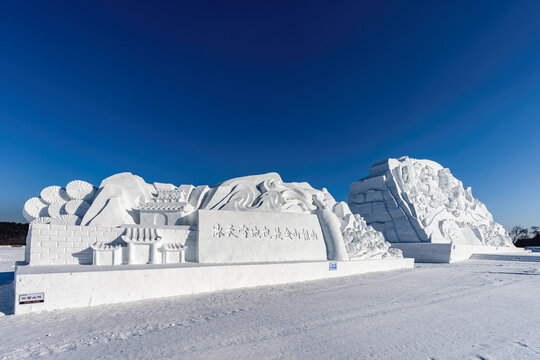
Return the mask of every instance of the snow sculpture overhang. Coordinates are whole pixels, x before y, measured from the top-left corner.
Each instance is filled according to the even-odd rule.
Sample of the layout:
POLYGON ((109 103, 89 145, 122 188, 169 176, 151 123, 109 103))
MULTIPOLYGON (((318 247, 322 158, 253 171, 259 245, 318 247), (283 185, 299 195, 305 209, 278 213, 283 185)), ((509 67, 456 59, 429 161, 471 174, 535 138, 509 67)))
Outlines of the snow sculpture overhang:
POLYGON ((433 161, 402 157, 398 159, 388 159, 375 163, 371 168, 369 176, 351 184, 348 199, 348 204, 353 213, 361 215, 369 224, 382 233, 387 241, 409 243, 422 242, 496 246, 513 246, 511 239, 505 229, 499 224, 493 221, 493 217, 484 204, 472 196, 471 187, 464 188, 462 182, 455 178, 448 169, 433 161))

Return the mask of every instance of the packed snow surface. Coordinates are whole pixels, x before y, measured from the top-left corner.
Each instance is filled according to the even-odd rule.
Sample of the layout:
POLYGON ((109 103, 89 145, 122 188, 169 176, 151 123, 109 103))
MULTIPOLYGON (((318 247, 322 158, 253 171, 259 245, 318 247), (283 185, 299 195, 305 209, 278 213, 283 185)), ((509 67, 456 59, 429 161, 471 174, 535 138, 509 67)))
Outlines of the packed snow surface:
MULTIPOLYGON (((0 358, 5 359, 182 359, 497 359, 540 359, 540 262, 477 260, 469 260, 458 264, 419 265, 413 270, 378 273, 280 286, 264 287, 84 309, 25 315, 0 317, 0 358)), ((1 311, 8 312, 11 293, 10 273, 4 272, 0 282, 1 311)), ((0 262, 4 264, 16 258, 11 250, 1 248, 0 262)), ((20 259, 24 250, 18 249, 20 259)))

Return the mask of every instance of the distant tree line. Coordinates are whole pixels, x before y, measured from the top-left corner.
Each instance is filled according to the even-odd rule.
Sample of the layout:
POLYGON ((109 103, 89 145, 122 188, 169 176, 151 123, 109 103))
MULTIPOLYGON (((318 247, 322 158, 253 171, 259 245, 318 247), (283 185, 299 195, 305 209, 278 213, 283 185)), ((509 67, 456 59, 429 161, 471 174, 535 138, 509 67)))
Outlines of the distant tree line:
POLYGON ((25 224, 10 222, 0 222, 0 245, 26 245, 26 238, 28 230, 29 224, 25 224))
POLYGON ((528 229, 520 226, 514 226, 510 232, 514 245, 518 247, 536 246, 540 246, 540 226, 533 226, 528 229))

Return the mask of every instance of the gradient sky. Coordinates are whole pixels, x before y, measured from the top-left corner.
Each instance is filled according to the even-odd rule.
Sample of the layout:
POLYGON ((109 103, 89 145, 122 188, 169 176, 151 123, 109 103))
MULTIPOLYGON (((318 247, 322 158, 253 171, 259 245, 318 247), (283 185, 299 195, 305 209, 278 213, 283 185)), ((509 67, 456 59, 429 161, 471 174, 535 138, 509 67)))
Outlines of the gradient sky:
POLYGON ((83 179, 98 185, 103 178, 125 170, 141 176, 148 182, 171 182, 175 184, 213 184, 238 176, 277 171, 285 181, 307 181, 317 188, 325 187, 339 200, 346 200, 350 182, 366 176, 372 163, 387 157, 407 156, 438 161, 464 182, 504 226, 540 224, 540 1, 270 1, 194 1, 182 3, 91 1, 3 1, 0 10, 0 221, 25 221, 20 212, 25 201, 50 184, 63 186, 72 179, 83 179))

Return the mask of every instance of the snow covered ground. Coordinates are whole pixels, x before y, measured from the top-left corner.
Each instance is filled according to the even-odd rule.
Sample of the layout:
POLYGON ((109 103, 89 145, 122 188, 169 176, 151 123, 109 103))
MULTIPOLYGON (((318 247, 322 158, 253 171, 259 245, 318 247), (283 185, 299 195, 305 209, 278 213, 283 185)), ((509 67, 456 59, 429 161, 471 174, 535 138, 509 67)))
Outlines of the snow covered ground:
POLYGON ((24 255, 25 247, 20 247, 0 246, 0 272, 14 271, 16 261, 20 261, 24 260, 24 255))
MULTIPOLYGON (((36 358, 55 359, 144 359, 148 358, 225 359, 540 359, 540 262, 477 260, 469 260, 458 264, 422 264, 411 270, 361 275, 345 278, 223 292, 210 294, 38 314, 0 317, 0 359, 36 358)), ((0 311, 10 312, 11 292, 10 272, 0 274, 0 311)), ((8 263, 23 257, 23 248, 16 251, 1 248, 0 253, 0 267, 9 268, 8 263)))

